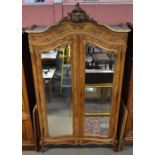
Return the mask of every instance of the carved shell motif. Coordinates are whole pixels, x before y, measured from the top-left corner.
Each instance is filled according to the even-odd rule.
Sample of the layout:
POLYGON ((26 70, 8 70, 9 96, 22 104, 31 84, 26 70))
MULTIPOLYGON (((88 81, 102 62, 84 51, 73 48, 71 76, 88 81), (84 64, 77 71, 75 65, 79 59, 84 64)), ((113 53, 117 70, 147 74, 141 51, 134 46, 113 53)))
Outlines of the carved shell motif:
POLYGON ((65 19, 70 20, 74 22, 80 22, 88 20, 90 20, 90 18, 83 9, 80 8, 79 3, 78 2, 75 6, 75 7, 71 13, 70 14, 69 12, 67 17, 65 17, 65 19))

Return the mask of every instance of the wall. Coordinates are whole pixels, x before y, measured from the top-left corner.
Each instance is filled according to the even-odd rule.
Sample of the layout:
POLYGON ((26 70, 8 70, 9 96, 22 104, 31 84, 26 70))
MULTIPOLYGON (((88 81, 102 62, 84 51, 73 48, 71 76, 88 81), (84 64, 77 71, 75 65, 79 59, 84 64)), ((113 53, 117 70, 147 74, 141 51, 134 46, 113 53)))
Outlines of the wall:
MULTIPOLYGON (((43 5, 23 5, 22 8, 23 9, 22 14, 23 18, 22 19, 22 26, 25 27, 33 25, 33 24, 38 25, 48 25, 48 26, 58 21, 63 17, 67 15, 68 12, 72 12, 71 11, 74 7, 74 5, 66 5, 68 4, 62 5, 62 3, 53 3, 55 4, 43 5)), ((119 24, 130 22, 132 23, 133 13, 132 8, 133 10, 133 8, 132 4, 98 4, 94 5, 90 4, 81 4, 81 8, 85 9, 85 10, 89 15, 95 19, 100 21, 106 24, 114 25, 119 24)))

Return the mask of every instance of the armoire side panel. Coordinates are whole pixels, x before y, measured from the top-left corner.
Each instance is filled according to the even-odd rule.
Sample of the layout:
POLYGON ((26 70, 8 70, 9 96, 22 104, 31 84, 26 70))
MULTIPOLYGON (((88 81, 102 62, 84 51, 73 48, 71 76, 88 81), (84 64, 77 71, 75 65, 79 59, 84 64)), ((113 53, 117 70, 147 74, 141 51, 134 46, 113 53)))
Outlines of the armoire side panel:
POLYGON ((120 111, 123 115, 123 118, 121 118, 122 115, 120 115, 119 119, 118 132, 118 136, 119 142, 118 149, 121 150, 125 144, 132 144, 133 142, 133 26, 132 24, 128 24, 129 28, 130 26, 131 31, 129 34, 128 38, 128 42, 127 46, 128 46, 126 55, 124 73, 123 84, 121 102, 121 106, 125 106, 127 113, 121 109, 120 111), (126 118, 126 119, 124 118, 125 116, 126 118), (127 118, 126 116, 127 114, 127 118))
POLYGON ((25 108, 22 108, 22 146, 23 149, 34 149, 34 141, 33 134, 32 123, 30 114, 29 109, 29 105, 27 93, 26 84, 24 72, 24 70, 22 67, 22 102, 23 100, 22 104, 23 105, 21 106, 25 108))

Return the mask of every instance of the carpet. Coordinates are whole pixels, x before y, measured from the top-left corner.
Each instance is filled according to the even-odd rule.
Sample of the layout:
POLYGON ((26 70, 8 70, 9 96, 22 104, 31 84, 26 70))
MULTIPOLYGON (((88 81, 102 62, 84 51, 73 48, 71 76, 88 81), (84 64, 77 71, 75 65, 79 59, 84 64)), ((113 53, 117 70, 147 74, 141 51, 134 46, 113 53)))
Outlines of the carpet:
POLYGON ((95 135, 106 136, 108 135, 109 123, 109 119, 110 119, 109 117, 101 116, 86 116, 85 118, 85 122, 84 129, 85 135, 95 135))

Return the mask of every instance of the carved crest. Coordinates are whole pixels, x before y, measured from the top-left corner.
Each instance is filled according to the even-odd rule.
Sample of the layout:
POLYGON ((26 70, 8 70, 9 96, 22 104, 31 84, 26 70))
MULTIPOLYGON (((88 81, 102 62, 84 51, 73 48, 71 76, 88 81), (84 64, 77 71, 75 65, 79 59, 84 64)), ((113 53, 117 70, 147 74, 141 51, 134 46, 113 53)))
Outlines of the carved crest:
POLYGON ((68 16, 64 19, 72 20, 70 21, 76 22, 80 22, 88 20, 90 20, 90 18, 82 8, 81 9, 78 2, 75 6, 75 7, 71 13, 68 13, 68 16))

